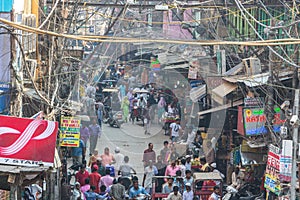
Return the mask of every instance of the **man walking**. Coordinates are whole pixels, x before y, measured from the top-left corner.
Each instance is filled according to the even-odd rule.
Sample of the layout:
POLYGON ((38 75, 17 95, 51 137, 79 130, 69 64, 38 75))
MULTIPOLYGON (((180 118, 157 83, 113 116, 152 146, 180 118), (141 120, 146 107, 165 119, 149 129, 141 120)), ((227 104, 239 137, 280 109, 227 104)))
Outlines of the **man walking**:
POLYGON ((98 193, 100 192, 99 188, 99 184, 100 182, 101 176, 98 172, 98 167, 97 165, 93 165, 91 171, 92 169, 92 173, 89 174, 90 184, 91 186, 95 186, 96 187, 95 192, 98 193))
POLYGON ((171 139, 173 144, 178 141, 180 131, 182 131, 182 129, 180 125, 180 119, 176 119, 176 122, 171 123, 170 126, 171 132, 171 136, 170 140, 171 139))
POLYGON ((74 147, 72 148, 72 152, 73 164, 77 163, 75 162, 82 163, 83 163, 84 158, 85 160, 86 147, 84 142, 81 138, 79 142, 79 147, 74 147))
POLYGON ((125 197, 125 188, 122 184, 122 178, 118 178, 118 182, 117 183, 112 185, 109 193, 113 200, 123 200, 125 197))
POLYGON ((161 149, 160 153, 163 163, 167 165, 168 163, 168 156, 170 152, 169 146, 169 142, 168 141, 164 141, 163 145, 164 145, 163 149, 161 149))
POLYGON ((115 156, 114 154, 115 161, 114 165, 115 167, 116 173, 117 175, 120 169, 120 166, 123 164, 124 160, 124 156, 121 152, 120 154, 120 149, 121 148, 117 147, 115 149, 115 156))
POLYGON ((157 175, 158 173, 158 171, 155 165, 154 167, 153 164, 151 160, 149 162, 149 167, 148 165, 145 169, 143 181, 143 184, 142 184, 145 189, 146 189, 147 193, 151 194, 152 192, 152 180, 153 176, 157 175))
POLYGON ((143 156, 144 167, 148 166, 149 164, 150 159, 154 164, 156 161, 156 154, 154 150, 153 149, 153 144, 151 143, 148 144, 148 149, 145 150, 143 156))
POLYGON ((97 142, 101 135, 101 127, 97 123, 96 119, 93 119, 93 121, 91 125, 89 126, 90 134, 90 155, 96 148, 97 142))
POLYGON ((102 122, 103 116, 104 106, 102 102, 100 101, 96 103, 97 113, 97 117, 98 123, 100 126, 101 128, 102 126, 102 122))

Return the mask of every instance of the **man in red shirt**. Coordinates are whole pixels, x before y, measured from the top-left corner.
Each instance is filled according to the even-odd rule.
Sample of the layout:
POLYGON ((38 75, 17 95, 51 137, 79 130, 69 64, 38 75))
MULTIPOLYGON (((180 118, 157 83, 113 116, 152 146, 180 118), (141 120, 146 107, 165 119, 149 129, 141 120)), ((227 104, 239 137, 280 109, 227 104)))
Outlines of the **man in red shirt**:
POLYGON ((85 185, 85 179, 88 178, 89 178, 89 173, 86 169, 86 165, 82 165, 81 164, 80 169, 75 175, 75 177, 76 181, 80 183, 80 185, 85 185))
POLYGON ((143 156, 144 167, 146 167, 150 164, 149 163, 150 160, 154 162, 152 163, 156 163, 156 154, 154 150, 153 149, 153 144, 151 143, 148 144, 148 149, 145 150, 143 156))
POLYGON ((98 167, 97 165, 93 165, 91 171, 92 169, 92 173, 89 174, 90 184, 91 186, 95 186, 96 189, 95 190, 96 193, 99 193, 100 192, 99 188, 99 184, 101 177, 101 176, 98 172, 98 167))

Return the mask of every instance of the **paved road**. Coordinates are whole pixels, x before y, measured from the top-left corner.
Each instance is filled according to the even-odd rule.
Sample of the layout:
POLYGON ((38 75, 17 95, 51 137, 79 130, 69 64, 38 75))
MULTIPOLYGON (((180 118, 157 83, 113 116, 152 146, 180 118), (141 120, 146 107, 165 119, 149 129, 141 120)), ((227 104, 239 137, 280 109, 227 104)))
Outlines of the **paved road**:
POLYGON ((163 142, 169 138, 165 136, 160 125, 152 125, 150 131, 151 135, 145 135, 143 128, 139 122, 133 125, 129 122, 122 125, 121 129, 117 128, 113 128, 106 124, 103 124, 103 133, 101 137, 98 141, 97 147, 99 154, 103 153, 105 147, 109 147, 112 153, 114 151, 115 147, 119 147, 122 154, 129 156, 129 162, 137 172, 140 179, 143 174, 143 165, 142 160, 143 152, 148 146, 149 141, 154 144, 154 150, 158 155, 163 146, 163 142))

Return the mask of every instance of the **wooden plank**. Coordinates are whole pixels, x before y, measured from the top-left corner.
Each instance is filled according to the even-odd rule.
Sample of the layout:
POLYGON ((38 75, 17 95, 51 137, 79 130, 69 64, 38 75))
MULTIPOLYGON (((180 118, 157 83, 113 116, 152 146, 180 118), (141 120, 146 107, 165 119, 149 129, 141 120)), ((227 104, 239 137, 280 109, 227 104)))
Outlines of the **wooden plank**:
POLYGON ((237 106, 243 104, 244 100, 242 99, 243 100, 234 101, 236 102, 226 104, 224 105, 209 109, 204 111, 198 112, 198 114, 199 116, 210 113, 226 109, 228 108, 237 106))

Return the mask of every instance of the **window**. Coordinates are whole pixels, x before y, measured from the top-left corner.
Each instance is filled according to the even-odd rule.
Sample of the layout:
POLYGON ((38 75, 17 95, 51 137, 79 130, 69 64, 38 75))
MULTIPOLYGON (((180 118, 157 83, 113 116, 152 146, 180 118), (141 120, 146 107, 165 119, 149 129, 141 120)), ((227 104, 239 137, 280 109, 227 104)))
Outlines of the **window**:
POLYGON ((184 11, 183 10, 175 9, 170 10, 172 11, 172 21, 183 21, 184 19, 184 11))

